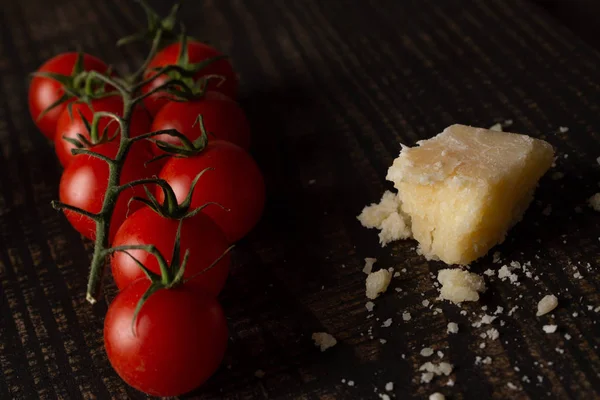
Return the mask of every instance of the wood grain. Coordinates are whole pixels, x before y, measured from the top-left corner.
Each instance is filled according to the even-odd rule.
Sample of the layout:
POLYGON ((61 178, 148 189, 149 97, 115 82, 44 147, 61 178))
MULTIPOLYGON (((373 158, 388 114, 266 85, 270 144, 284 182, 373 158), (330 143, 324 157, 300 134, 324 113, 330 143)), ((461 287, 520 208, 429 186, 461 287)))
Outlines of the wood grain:
MULTIPOLYGON (((423 398, 438 390, 451 399, 593 399, 600 398, 600 277, 600 216, 584 203, 600 187, 600 104, 599 55, 543 11, 523 1, 325 1, 209 0, 186 3, 182 17, 191 32, 230 54, 243 82, 240 100, 253 126, 253 154, 264 172, 268 187, 268 207, 260 224, 236 249, 231 277, 222 296, 232 335, 224 365, 208 383, 186 398, 205 399, 376 399, 389 381, 396 399, 423 398), (532 279, 521 274, 519 286, 488 277, 489 288, 480 302, 459 307, 438 301, 433 275, 445 265, 418 257, 412 240, 380 248, 375 233, 360 227, 355 218, 364 205, 377 200, 386 188, 385 173, 403 143, 411 145, 455 122, 487 127, 510 118, 514 123, 509 129, 548 140, 557 150, 556 167, 542 180, 533 205, 499 250, 503 261, 531 262, 532 279), (403 271, 379 300, 371 318, 365 307, 363 257, 378 257, 378 266, 403 271), (454 387, 445 386, 449 378, 438 377, 428 384, 420 383, 419 366, 430 359, 418 355, 422 347, 432 347, 454 366, 454 387), (339 345, 321 354, 309 338, 315 331, 326 331, 338 338, 339 345), (535 317, 536 303, 548 292, 559 296, 559 308, 549 316, 535 317), (499 306, 505 310, 491 326, 471 326, 485 313, 491 314, 499 306), (493 342, 479 336, 493 325, 501 336, 493 342), (559 333, 545 334, 542 325, 557 323, 559 333), (445 333, 450 320, 461 327, 457 335, 445 333), (476 365, 476 357, 492 357, 492 363, 476 365), (563 179, 551 179, 556 170, 564 174, 563 179), (254 377, 257 369, 265 371, 264 379, 254 377), (404 312, 411 313, 411 321, 401 319, 404 312), (551 216, 541 213, 550 204, 551 216), (381 325, 392 317, 392 327, 381 325)), ((3 4, 0 25, 0 273, 2 318, 0 324, 0 399, 141 399, 147 397, 124 384, 110 367, 103 350, 102 325, 107 306, 117 290, 107 277, 104 301, 93 308, 83 301, 91 248, 48 203, 55 198, 61 171, 50 146, 36 130, 27 112, 27 74, 57 52, 81 47, 125 71, 133 69, 144 55, 143 47, 117 49, 114 42, 143 22, 134 3, 115 1, 28 0, 3 4)), ((490 255, 471 266, 476 273, 499 268, 490 255)), ((154 1, 158 9, 167 10, 168 2, 154 1)))

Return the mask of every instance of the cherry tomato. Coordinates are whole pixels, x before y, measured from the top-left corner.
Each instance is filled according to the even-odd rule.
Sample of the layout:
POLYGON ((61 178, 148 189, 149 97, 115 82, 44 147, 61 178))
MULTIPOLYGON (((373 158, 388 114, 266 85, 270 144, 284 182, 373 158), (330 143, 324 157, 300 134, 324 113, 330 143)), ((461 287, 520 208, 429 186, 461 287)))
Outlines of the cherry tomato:
MULTIPOLYGON (((193 141, 200 136, 201 130, 196 121, 199 115, 202 115, 204 126, 211 139, 224 140, 235 144, 247 150, 250 145, 250 129, 249 124, 243 111, 236 102, 218 92, 208 91, 202 99, 185 102, 170 101, 156 113, 152 126, 152 131, 167 129, 175 129, 193 141)), ((178 139, 168 135, 160 135, 155 138, 173 144, 180 144, 178 139)), ((163 152, 154 145, 153 148, 157 155, 163 152)))
MULTIPOLYGON (((193 78, 198 79, 204 76, 218 76, 224 79, 217 78, 211 79, 208 84, 208 89, 220 92, 232 99, 237 98, 238 84, 238 78, 229 60, 225 58, 216 61, 210 64, 196 74, 193 78)), ((156 71, 152 69, 163 67, 169 65, 176 65, 181 47, 180 43, 175 43, 166 47, 156 54, 150 63, 144 78, 150 78, 156 71)), ((189 63, 194 64, 201 62, 208 59, 222 55, 218 50, 206 44, 196 41, 188 41, 187 44, 189 63)), ((163 93, 155 93, 144 100, 144 104, 153 117, 163 105, 168 101, 168 97, 163 93)), ((168 75, 161 75, 143 88, 141 92, 145 93, 165 83, 168 79, 168 75)))
MULTIPOLYGON (((60 201, 92 213, 98 213, 102 208, 109 177, 109 168, 106 162, 90 155, 81 154, 74 157, 70 164, 64 171, 60 181, 59 190, 59 197, 60 201)), ((132 145, 121 171, 120 183, 124 184, 134 180, 146 178, 156 174, 158 166, 151 163, 144 165, 152 156, 147 142, 137 142, 132 145)), ((124 190, 119 196, 111 220, 109 239, 111 241, 120 225, 125 220, 127 215, 140 208, 141 202, 132 202, 128 208, 128 202, 133 196, 144 197, 145 193, 141 185, 124 190)), ((65 210, 65 215, 73 227, 84 236, 91 240, 95 240, 96 227, 94 221, 87 217, 69 210, 65 210)), ((118 143, 111 142, 93 147, 89 150, 110 157, 114 157, 118 149, 118 143)))
MULTIPOLYGON (((28 98, 30 114, 36 124, 45 136, 52 140, 54 139, 57 122, 60 115, 68 103, 75 99, 71 99, 47 112, 43 117, 39 118, 40 114, 59 99, 64 93, 62 86, 59 82, 50 78, 34 76, 30 84, 28 98)), ((50 59, 39 68, 37 72, 50 72, 68 76, 72 74, 75 65, 77 60, 78 54, 74 52, 60 54, 50 59)), ((85 71, 96 71, 104 73, 108 70, 108 66, 101 60, 88 54, 84 54, 83 62, 85 71)))
MULTIPOLYGON (((201 273, 222 255, 228 249, 229 244, 223 233, 210 218, 201 214, 183 220, 180 238, 180 247, 182 260, 186 250, 190 251, 183 277, 197 276, 185 284, 214 296, 218 295, 225 283, 228 273, 230 262, 230 255, 226 254, 213 268, 201 273)), ((126 245, 154 244, 166 260, 170 264, 179 221, 163 217, 148 207, 143 207, 128 217, 118 230, 112 245, 114 247, 126 245)), ((122 290, 135 280, 145 277, 144 273, 131 257, 122 252, 116 252, 111 259, 112 274, 118 287, 122 290)), ((150 270, 160 275, 160 269, 155 257, 144 250, 129 250, 128 252, 150 270)))
MULTIPOLYGON (((93 100, 91 102, 91 109, 88 104, 82 103, 77 103, 73 104, 71 114, 66 108, 61 114, 57 122, 56 133, 54 140, 56 153, 59 160, 64 167, 68 166, 73 157, 71 150, 77 146, 69 142, 63 138, 78 139, 78 134, 82 134, 85 138, 89 140, 90 136, 82 119, 81 114, 91 124, 93 120, 94 112, 103 111, 110 112, 122 117, 123 109, 123 102, 120 96, 116 95, 93 100)), ((141 107, 136 107, 132 113, 129 136, 134 137, 149 132, 151 121, 147 112, 141 107)), ((109 137, 112 136, 119 131, 117 122, 108 117, 101 117, 99 125, 99 135, 103 134, 105 128, 108 126, 107 133, 109 137)))
POLYGON ((228 332, 226 320, 221 307, 216 299, 185 285, 169 289, 160 289, 150 296, 139 311, 132 332, 132 322, 135 308, 140 298, 149 287, 150 281, 146 279, 141 279, 134 282, 119 294, 109 306, 104 325, 104 338, 106 353, 111 364, 120 377, 131 386, 148 394, 156 396, 176 396, 189 392, 204 383, 218 368, 223 358, 227 346, 228 332))
MULTIPOLYGON (((167 161, 160 173, 159 177, 167 181, 173 189, 179 202, 183 201, 190 190, 192 181, 200 172, 210 167, 215 168, 206 172, 198 181, 193 192, 191 204, 194 208, 210 202, 215 202, 230 210, 225 210, 215 205, 211 205, 205 208, 204 213, 213 219, 231 242, 237 241, 249 232, 259 220, 263 210, 265 201, 265 191, 264 180, 258 167, 250 155, 240 147, 228 142, 218 141, 209 141, 207 146, 199 155, 187 158, 172 158, 167 161)), ((163 202, 163 191, 157 191, 157 198, 163 202)))

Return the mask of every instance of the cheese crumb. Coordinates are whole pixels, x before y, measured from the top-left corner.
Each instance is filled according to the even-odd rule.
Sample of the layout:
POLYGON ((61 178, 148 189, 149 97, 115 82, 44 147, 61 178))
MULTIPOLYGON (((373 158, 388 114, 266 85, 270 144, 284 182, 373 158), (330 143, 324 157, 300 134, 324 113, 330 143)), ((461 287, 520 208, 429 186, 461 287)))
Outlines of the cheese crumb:
POLYGON ((474 322, 472 325, 474 327, 478 328, 482 326, 484 324, 490 324, 498 317, 487 315, 489 314, 484 314, 479 321, 474 322))
POLYGON ((366 280, 366 294, 367 298, 371 299, 375 299, 382 293, 386 291, 388 287, 392 277, 391 273, 388 270, 382 269, 369 274, 366 280))
POLYGON ((444 400, 446 399, 444 395, 438 392, 434 393, 429 396, 429 400, 444 400))
POLYGON ((410 313, 408 312, 403 312, 402 317, 404 321, 410 321, 411 319, 412 318, 410 313))
POLYGON ((544 325, 543 328, 544 332, 547 333, 552 333, 556 332, 557 328, 557 325, 544 325))
POLYGON ((589 202, 590 207, 596 211, 600 212, 600 192, 595 194, 588 199, 588 204, 589 202))
POLYGON ((454 333, 452 334, 458 333, 459 329, 458 324, 453 322, 449 322, 447 326, 447 332, 450 333, 454 333))
POLYGON ((487 337, 491 339, 491 340, 495 340, 498 339, 499 335, 498 329, 492 328, 486 331, 487 337))
POLYGON ((381 246, 385 247, 388 243, 402 239, 408 239, 411 235, 410 227, 408 223, 408 217, 406 217, 397 212, 394 212, 387 217, 382 223, 380 227, 380 232, 378 235, 381 246))
POLYGON ((374 203, 364 208, 361 213, 357 218, 362 225, 367 228, 376 228, 380 230, 379 237, 380 243, 383 247, 392 241, 409 238, 411 235, 410 224, 410 220, 408 216, 402 212, 399 197, 394 193, 390 191, 385 191, 379 203, 374 203))
POLYGON ((421 382, 424 383, 430 383, 434 376, 433 372, 426 372, 421 375, 421 382))
MULTIPOLYGON (((509 279, 511 283, 516 283, 518 280, 518 276, 510 271, 509 267, 507 265, 503 265, 498 271, 498 278, 499 278, 503 281, 507 279, 508 278, 509 279)), ((521 266, 517 263, 511 263, 511 267, 515 268, 515 266, 521 266)))
POLYGON ((440 298, 450 301, 457 304, 466 301, 475 301, 479 300, 479 292, 484 292, 486 288, 485 283, 482 277, 473 273, 459 269, 443 269, 438 272, 437 280, 442 284, 440 292, 440 298))
POLYGON ((556 308, 558 304, 558 300, 556 296, 552 295, 546 295, 538 303, 536 316, 541 316, 546 314, 552 311, 556 308))
POLYGON ((385 389, 387 391, 393 391, 394 387, 394 383, 392 382, 388 382, 387 384, 386 382, 385 389))
POLYGON ((336 345, 337 341, 331 334, 324 332, 316 332, 312 334, 312 338, 315 343, 315 346, 320 347, 321 353, 328 349, 336 345))
POLYGON ((502 125, 499 123, 497 123, 493 125, 489 128, 489 130, 502 132, 503 130, 502 125))
POLYGON ((390 318, 386 319, 382 324, 382 327, 385 327, 386 328, 391 326, 392 322, 392 318, 390 318))
POLYGON ((552 211, 552 207, 550 204, 546 206, 542 212, 543 215, 546 216, 550 216, 552 211))
POLYGON ((559 131, 562 133, 565 133, 569 131, 569 128, 567 127, 561 127, 563 126, 559 127, 559 131))
POLYGON ((435 351, 431 348, 428 347, 424 348, 420 351, 420 355, 424 357, 428 357, 432 355, 434 352, 435 351))
POLYGON ((374 308, 375 304, 371 301, 367 301, 369 302, 366 302, 365 306, 368 312, 372 312, 374 308))
POLYGON ((442 362, 436 365, 431 362, 427 362, 420 366, 419 371, 424 371, 434 374, 438 376, 443 374, 443 375, 447 376, 451 374, 453 369, 453 365, 446 362, 442 362))
POLYGON ((368 257, 364 259, 365 263, 364 267, 362 271, 366 274, 370 274, 372 272, 372 268, 376 261, 378 260, 375 258, 370 258, 368 257))

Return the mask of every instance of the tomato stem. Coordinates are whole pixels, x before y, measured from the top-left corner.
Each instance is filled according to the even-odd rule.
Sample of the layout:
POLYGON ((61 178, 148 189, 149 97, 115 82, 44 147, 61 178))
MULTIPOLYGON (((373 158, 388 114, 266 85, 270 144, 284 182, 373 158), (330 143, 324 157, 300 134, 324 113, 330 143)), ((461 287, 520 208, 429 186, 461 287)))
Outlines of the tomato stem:
MULTIPOLYGON (((86 300, 92 304, 96 303, 100 294, 102 281, 106 267, 106 257, 116 251, 124 251, 136 261, 152 281, 153 289, 143 295, 145 299, 158 288, 168 288, 181 282, 189 251, 180 261, 180 235, 182 219, 179 223, 171 261, 171 268, 164 257, 155 246, 130 246, 109 248, 109 235, 112 217, 119 195, 125 190, 142 184, 152 204, 158 205, 158 202, 145 185, 154 184, 162 188, 168 207, 176 206, 178 211, 184 211, 177 203, 175 193, 165 180, 155 178, 143 179, 121 184, 121 173, 130 148, 136 141, 148 139, 161 135, 167 135, 178 138, 185 149, 198 149, 199 143, 193 143, 177 130, 169 130, 150 132, 131 139, 130 134, 130 126, 134 108, 148 95, 176 87, 179 91, 192 90, 181 80, 190 77, 195 71, 188 71, 180 66, 168 66, 159 69, 147 79, 141 79, 147 70, 152 59, 158 51, 163 38, 172 34, 179 5, 173 6, 169 15, 162 20, 148 5, 141 1, 147 13, 149 21, 148 34, 153 35, 151 48, 141 67, 127 80, 111 77, 109 71, 105 74, 95 71, 83 71, 83 57, 79 60, 70 77, 54 76, 49 77, 65 84, 64 102, 77 94, 72 86, 76 84, 77 88, 85 90, 80 100, 87 101, 97 85, 115 88, 108 95, 120 94, 123 102, 122 118, 110 112, 95 112, 91 125, 86 121, 86 127, 89 131, 92 144, 115 138, 117 134, 109 139, 107 126, 99 133, 100 118, 111 118, 109 123, 118 122, 120 131, 117 155, 112 158, 99 154, 83 147, 86 143, 72 150, 72 154, 83 154, 106 161, 109 170, 107 186, 100 212, 92 213, 77 207, 56 201, 51 203, 54 208, 78 213, 92 219, 96 226, 94 250, 91 263, 86 295, 86 300), (160 278, 145 267, 126 250, 141 249, 149 252, 155 256, 161 271, 160 278), (138 95, 140 89, 162 75, 172 70, 179 78, 169 80, 146 94, 138 95)), ((185 218, 189 205, 185 205, 186 209, 179 217, 185 218)), ((134 35, 128 39, 141 37, 145 35, 134 35)))
MULTIPOLYGON (((158 50, 162 41, 163 37, 163 29, 159 28, 156 33, 153 39, 152 43, 151 48, 144 62, 136 72, 130 78, 132 82, 138 81, 143 74, 147 68, 152 59, 158 50)), ((137 86, 133 86, 131 90, 135 91, 137 90, 137 86)))
POLYGON ((83 154, 100 159, 108 163, 109 164, 115 163, 115 160, 112 159, 104 155, 97 153, 85 148, 73 148, 70 152, 74 155, 78 155, 83 154))
POLYGON ((78 207, 74 206, 58 201, 52 201, 51 204, 54 209, 59 210, 67 210, 75 212, 85 216, 95 221, 97 221, 101 218, 99 214, 91 213, 78 207))

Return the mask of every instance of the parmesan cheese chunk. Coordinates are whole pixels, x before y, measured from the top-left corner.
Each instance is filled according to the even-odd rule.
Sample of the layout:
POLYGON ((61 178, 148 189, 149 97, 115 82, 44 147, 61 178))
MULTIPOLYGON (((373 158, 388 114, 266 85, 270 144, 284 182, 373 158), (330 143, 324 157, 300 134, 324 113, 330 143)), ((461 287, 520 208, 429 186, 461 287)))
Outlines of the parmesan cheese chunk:
POLYGON ((386 291, 392 278, 392 274, 388 270, 382 269, 368 275, 366 281, 366 296, 370 299, 374 299, 378 297, 382 293, 386 291))
POLYGON ((438 280, 442 285, 440 292, 440 298, 450 301, 457 304, 466 301, 479 301, 479 292, 484 292, 486 288, 484 280, 480 275, 459 269, 443 269, 438 272, 438 280))
POLYGON ((508 230, 519 221, 532 200, 534 191, 539 179, 552 165, 554 153, 550 143, 519 134, 500 132, 460 125, 452 125, 436 136, 428 140, 418 142, 418 147, 404 148, 388 170, 387 179, 393 182, 397 190, 402 211, 410 217, 412 235, 419 243, 419 252, 429 259, 438 259, 450 264, 467 264, 484 255, 495 245, 503 241, 508 230))

